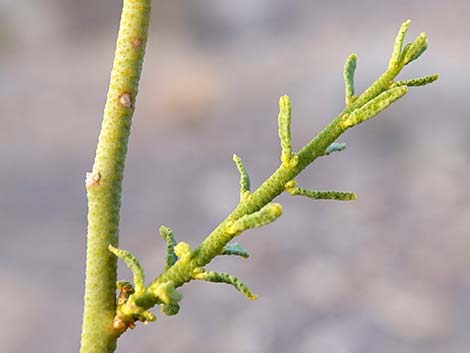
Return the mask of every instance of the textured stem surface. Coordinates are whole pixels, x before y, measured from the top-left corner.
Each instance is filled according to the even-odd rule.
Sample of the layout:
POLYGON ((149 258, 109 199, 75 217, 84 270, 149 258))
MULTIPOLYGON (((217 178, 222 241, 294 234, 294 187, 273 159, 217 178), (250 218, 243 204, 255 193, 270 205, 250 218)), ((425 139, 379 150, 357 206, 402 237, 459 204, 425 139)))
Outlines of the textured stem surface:
POLYGON ((318 157, 323 155, 327 147, 333 143, 345 130, 340 124, 342 113, 336 118, 330 124, 305 146, 298 154, 298 164, 292 168, 287 168, 282 164, 261 186, 250 195, 248 199, 241 201, 235 209, 191 254, 191 260, 187 262, 177 262, 170 268, 162 273, 150 286, 156 286, 167 281, 173 281, 174 285, 178 287, 191 280, 191 274, 196 268, 204 266, 210 262, 214 257, 223 252, 223 247, 237 235, 226 232, 226 227, 228 222, 259 210, 270 202, 285 190, 285 184, 296 176, 318 157))
MULTIPOLYGON (((231 225, 233 221, 254 213, 261 209, 286 190, 286 184, 292 181, 297 175, 317 158, 336 150, 344 149, 344 146, 332 145, 337 138, 349 128, 371 118, 407 92, 407 86, 392 88, 394 79, 407 63, 415 59, 424 52, 427 46, 425 34, 419 36, 412 44, 414 51, 410 54, 401 50, 401 43, 410 21, 406 21, 402 26, 395 44, 392 59, 386 71, 357 98, 353 97, 353 75, 357 58, 354 54, 348 58, 345 73, 347 103, 345 109, 325 128, 314 138, 305 145, 297 154, 293 154, 288 164, 284 163, 256 190, 240 200, 239 204, 229 216, 217 227, 202 242, 190 255, 187 261, 179 261, 165 271, 151 283, 149 287, 156 287, 160 284, 171 281, 177 288, 192 279, 192 273, 210 262, 213 258, 222 253, 225 245, 239 233, 227 231, 227 225, 231 225), (402 58, 405 54, 409 54, 408 62, 406 57, 402 58)), ((286 154, 290 154, 290 133, 288 125, 290 121, 285 114, 279 121, 281 144, 286 154)), ((437 74, 423 80, 424 85, 437 79, 437 74)), ((281 103, 281 111, 290 112, 281 103)), ((349 193, 349 198, 355 198, 355 194, 349 193)), ((281 102, 287 102, 286 98, 281 98, 281 102)))
POLYGON ((87 174, 86 184, 88 201, 88 231, 84 311, 80 353, 106 353, 115 351, 117 335, 112 326, 116 308, 115 298, 116 294, 117 258, 108 249, 108 245, 118 246, 119 213, 123 173, 128 140, 142 66, 149 23, 151 0, 124 0, 114 61, 101 130, 92 172, 87 174))
MULTIPOLYGON (((271 202, 284 191, 317 199, 328 199, 351 200, 356 198, 355 193, 331 191, 312 191, 295 187, 296 183, 294 179, 304 169, 319 157, 343 150, 346 145, 333 142, 346 130, 373 117, 408 92, 408 86, 417 86, 429 83, 437 79, 437 74, 420 79, 404 81, 404 85, 396 86, 395 78, 406 64, 418 58, 427 47, 426 37, 423 33, 411 44, 402 49, 402 42, 408 25, 408 21, 402 25, 394 47, 392 58, 386 71, 358 97, 354 96, 353 76, 357 58, 354 54, 349 57, 345 69, 346 97, 346 107, 335 119, 297 153, 292 152, 291 143, 290 121, 291 117, 290 100, 286 95, 280 98, 280 113, 278 118, 281 147, 281 164, 261 186, 252 192, 250 188, 249 177, 240 158, 234 154, 234 160, 241 175, 240 188, 240 201, 233 211, 193 251, 185 241, 177 244, 172 240, 167 244, 169 260, 163 272, 143 290, 137 291, 126 298, 117 308, 115 319, 116 336, 133 327, 138 320, 145 323, 155 320, 155 316, 148 310, 157 304, 161 306, 162 312, 167 315, 174 315, 179 311, 181 295, 175 289, 192 280, 198 279, 231 284, 246 294, 250 293, 245 285, 232 275, 205 270, 204 266, 210 263, 217 255, 236 254, 247 256, 247 252, 228 242, 246 230, 266 225, 279 217, 282 212, 281 206, 271 202)), ((129 261, 132 255, 124 251, 116 254, 127 254, 125 259, 135 276, 141 272, 140 267, 129 261)), ((142 287, 140 279, 135 285, 142 287)), ((163 238, 168 240, 166 235, 162 234, 163 238)), ((253 299, 253 294, 247 295, 253 299)))

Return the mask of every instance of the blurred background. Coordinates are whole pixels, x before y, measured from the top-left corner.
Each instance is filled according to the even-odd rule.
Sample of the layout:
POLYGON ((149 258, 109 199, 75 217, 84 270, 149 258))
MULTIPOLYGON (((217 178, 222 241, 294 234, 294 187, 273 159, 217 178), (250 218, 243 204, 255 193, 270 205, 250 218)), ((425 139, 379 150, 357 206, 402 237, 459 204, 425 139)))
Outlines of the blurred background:
MULTIPOLYGON (((256 187, 278 166, 280 153, 277 132, 278 97, 288 93, 293 101, 293 145, 298 150, 343 108, 343 62, 352 51, 358 53, 357 92, 365 88, 385 69, 399 24, 407 18, 413 19, 407 40, 427 30, 430 46, 424 56, 404 69, 402 79, 440 72, 440 81, 427 87, 410 89, 409 94, 375 119, 348 132, 339 140, 348 144, 348 150, 317 161, 297 179, 301 187, 355 191, 359 197, 355 202, 315 201, 283 195, 278 200, 284 207, 284 215, 272 225, 245 233, 237 240, 252 253, 250 259, 220 258, 207 267, 212 270, 231 272, 247 283, 260 299, 251 303, 230 286, 195 282, 183 287, 182 311, 175 317, 158 316, 156 324, 141 326, 120 338, 118 352, 333 353, 462 353, 470 348, 470 201, 469 24, 470 2, 465 0, 431 1, 313 1, 246 0, 154 1, 151 32, 130 143, 123 191, 120 246, 133 252, 142 261, 149 279, 160 273, 164 262, 164 246, 157 229, 162 224, 172 227, 178 240, 185 240, 194 246, 229 213, 238 201, 238 174, 231 159, 234 152, 242 157, 256 187)), ((92 166, 112 62, 121 2, 116 0, 0 0, 0 105, 2 109, 0 136, 0 300, 2 307, 1 352, 78 352, 83 301, 86 240, 86 204, 84 177, 92 166)), ((120 263, 120 278, 130 279, 129 271, 120 263)))

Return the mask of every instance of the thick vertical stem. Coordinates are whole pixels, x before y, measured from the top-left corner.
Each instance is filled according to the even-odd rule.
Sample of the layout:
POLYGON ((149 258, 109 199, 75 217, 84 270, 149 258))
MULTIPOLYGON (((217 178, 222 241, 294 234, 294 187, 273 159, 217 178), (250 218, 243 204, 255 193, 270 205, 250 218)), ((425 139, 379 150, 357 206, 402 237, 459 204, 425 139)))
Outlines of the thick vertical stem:
POLYGON ((124 0, 114 61, 101 130, 92 172, 87 174, 86 184, 88 201, 88 232, 84 312, 80 353, 106 353, 115 351, 117 337, 112 325, 116 307, 115 300, 115 290, 117 259, 108 249, 109 244, 118 246, 119 213, 123 173, 132 117, 134 110, 147 38, 151 5, 151 0, 124 0))

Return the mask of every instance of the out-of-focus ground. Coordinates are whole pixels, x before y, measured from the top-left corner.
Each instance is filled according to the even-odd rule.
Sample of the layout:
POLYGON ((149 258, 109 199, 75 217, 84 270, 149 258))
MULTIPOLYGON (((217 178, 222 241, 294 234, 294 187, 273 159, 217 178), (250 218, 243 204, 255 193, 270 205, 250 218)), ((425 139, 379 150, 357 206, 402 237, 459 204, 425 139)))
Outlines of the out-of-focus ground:
MULTIPOLYGON (((413 19, 408 40, 427 30, 430 46, 424 56, 405 69, 403 79, 440 72, 442 78, 434 85, 415 89, 377 118, 344 134, 349 150, 320 159, 297 179, 302 186, 356 191, 360 197, 354 202, 315 201, 281 196, 285 214, 272 225, 243 234, 238 241, 251 252, 251 259, 220 258, 208 268, 232 272, 248 283, 260 299, 251 303, 229 286, 194 282, 184 287, 181 314, 138 328, 120 339, 118 352, 331 353, 463 353, 470 348, 470 201, 469 17, 469 1, 350 1, 207 0, 196 1, 154 1, 153 23, 130 143, 123 193, 120 246, 135 253, 145 265, 148 277, 158 274, 163 265, 164 247, 156 229, 162 224, 173 227, 178 240, 186 240, 194 246, 237 204, 239 178, 231 159, 234 151, 244 159, 255 187, 280 163, 276 124, 278 96, 288 93, 293 100, 293 142, 297 149, 315 135, 343 106, 342 67, 350 52, 358 53, 357 89, 363 89, 385 69, 398 26, 407 18, 413 19)), ((92 165, 107 87, 121 3, 115 0, 76 0, 0 1, 0 124, 0 298, 3 328, 0 332, 0 352, 78 352, 81 323, 86 235, 86 202, 83 177, 92 165)), ((128 270, 120 263, 120 277, 129 278, 128 270)))

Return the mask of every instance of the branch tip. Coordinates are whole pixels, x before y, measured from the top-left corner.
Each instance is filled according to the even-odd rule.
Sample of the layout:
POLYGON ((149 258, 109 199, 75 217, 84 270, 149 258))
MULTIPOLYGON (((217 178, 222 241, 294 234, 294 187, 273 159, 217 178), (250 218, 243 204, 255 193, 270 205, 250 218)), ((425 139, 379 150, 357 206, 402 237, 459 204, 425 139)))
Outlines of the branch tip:
POLYGON ((242 160, 238 155, 234 154, 233 155, 233 160, 240 174, 240 199, 243 199, 245 193, 250 191, 250 179, 242 160))
POLYGON ((393 83, 393 87, 402 86, 412 87, 423 86, 431 83, 435 81, 439 78, 439 74, 437 73, 435 74, 426 76, 419 78, 407 80, 399 81, 397 81, 393 83))
POLYGON ((404 49, 402 55, 402 59, 403 65, 406 65, 420 57, 428 47, 426 34, 427 33, 423 32, 418 35, 418 36, 413 43, 412 43, 404 49))
POLYGON ((169 268, 176 263, 177 259, 174 248, 176 244, 176 241, 174 237, 173 232, 171 228, 165 226, 161 226, 159 229, 160 234, 162 238, 162 239, 166 241, 167 249, 166 262, 165 269, 169 268))
POLYGON ((134 279, 135 291, 138 292, 145 290, 144 281, 144 272, 142 267, 134 255, 128 251, 117 248, 109 244, 108 248, 113 254, 119 258, 124 261, 133 274, 134 279))
POLYGON ((411 20, 408 19, 401 24, 400 28, 395 40, 392 55, 389 64, 389 66, 391 66, 399 64, 400 58, 402 54, 403 45, 404 39, 408 30, 411 20))
POLYGON ((176 255, 177 256, 181 258, 191 253, 191 246, 187 243, 182 241, 182 242, 177 243, 174 247, 174 252, 176 255))
POLYGON ((286 190, 290 195, 295 196, 304 196, 312 199, 319 200, 330 200, 347 201, 351 201, 357 199, 356 193, 352 192, 333 191, 309 190, 297 187, 294 181, 293 183, 286 183, 286 190))
POLYGON ((239 279, 232 275, 227 273, 219 273, 212 271, 200 273, 194 276, 194 279, 207 281, 211 282, 222 283, 230 284, 243 294, 250 300, 256 300, 256 297, 247 286, 247 285, 240 281, 239 279))
MULTIPOLYGON (((283 164, 289 168, 293 167, 290 162, 293 156, 291 148, 291 103, 290 98, 286 95, 282 95, 279 100, 278 130, 281 146, 281 160, 283 164)), ((295 167, 296 161, 294 165, 295 167)))
POLYGON ((268 224, 276 220, 282 213, 282 206, 277 203, 269 203, 258 211, 250 214, 245 215, 236 220, 228 222, 225 228, 225 233, 233 235, 239 235, 244 231, 248 229, 257 228, 268 224))
POLYGON ((242 247, 237 243, 229 243, 231 244, 226 244, 221 254, 224 255, 232 255, 239 256, 246 259, 250 256, 248 252, 242 247))
POLYGON ((346 145, 345 143, 339 143, 335 142, 326 148, 324 155, 329 155, 335 152, 339 152, 345 150, 347 146, 346 145))
POLYGON ((355 94, 354 87, 354 76, 357 65, 357 55, 353 53, 347 59, 345 63, 343 74, 345 86, 345 100, 346 106, 350 106, 353 102, 355 98, 354 95, 355 94))

